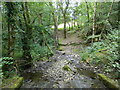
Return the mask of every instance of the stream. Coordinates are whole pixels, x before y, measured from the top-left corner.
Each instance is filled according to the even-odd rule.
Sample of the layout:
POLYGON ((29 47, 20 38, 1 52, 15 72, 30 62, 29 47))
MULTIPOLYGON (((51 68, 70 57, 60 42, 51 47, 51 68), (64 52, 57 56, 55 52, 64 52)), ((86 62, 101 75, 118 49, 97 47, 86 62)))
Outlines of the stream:
POLYGON ((80 63, 80 57, 79 55, 74 53, 72 54, 68 54, 64 52, 60 51, 56 51, 56 52, 53 56, 49 58, 49 61, 39 61, 35 63, 33 67, 25 71, 22 75, 24 78, 25 79, 21 88, 104 88, 104 89, 106 88, 101 81, 99 81, 96 77, 96 73, 91 70, 87 69, 89 68, 89 65, 84 65, 86 64, 80 63), (71 71, 64 70, 63 68, 66 64, 71 70, 71 71), (88 66, 88 68, 84 68, 87 67, 88 66))

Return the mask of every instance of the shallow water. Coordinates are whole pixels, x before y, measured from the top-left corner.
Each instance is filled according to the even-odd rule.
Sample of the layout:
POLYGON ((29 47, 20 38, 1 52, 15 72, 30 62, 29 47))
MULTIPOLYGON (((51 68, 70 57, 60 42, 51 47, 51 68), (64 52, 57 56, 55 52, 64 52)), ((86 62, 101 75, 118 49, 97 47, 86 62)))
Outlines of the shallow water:
POLYGON ((42 76, 43 76, 43 74, 39 72, 33 72, 35 73, 31 72, 27 73, 29 72, 25 73, 22 75, 24 78, 25 79, 22 86, 20 87, 23 88, 51 88, 53 84, 54 83, 47 81, 49 80, 45 80, 42 76))
POLYGON ((107 88, 101 83, 103 82, 99 81, 96 77, 95 79, 96 75, 93 71, 83 69, 82 64, 79 63, 80 58, 79 55, 68 54, 64 54, 64 55, 60 52, 50 58, 51 61, 40 61, 34 64, 36 65, 32 68, 23 73, 23 75, 22 75, 24 78, 25 79, 23 84, 21 88, 107 88), (72 72, 63 70, 63 66, 64 66, 67 65, 71 68, 72 72))

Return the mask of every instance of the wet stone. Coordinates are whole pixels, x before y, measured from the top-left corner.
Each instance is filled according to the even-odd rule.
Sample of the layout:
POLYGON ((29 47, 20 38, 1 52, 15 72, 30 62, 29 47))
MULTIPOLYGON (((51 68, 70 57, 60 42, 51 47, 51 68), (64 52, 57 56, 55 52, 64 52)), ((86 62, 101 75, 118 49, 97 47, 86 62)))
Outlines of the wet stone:
MULTIPOLYGON (((65 54, 63 54, 63 51, 56 51, 56 55, 55 53, 52 57, 48 58, 51 60, 49 61, 43 61, 35 63, 35 67, 30 69, 30 71, 29 69, 27 73, 26 71, 26 75, 24 76, 27 81, 26 83, 25 81, 22 87, 27 87, 25 88, 29 87, 34 88, 34 87, 39 88, 50 88, 48 87, 55 88, 88 88, 92 87, 90 86, 95 87, 93 86, 101 88, 105 86, 100 85, 96 85, 95 83, 97 82, 99 84, 99 81, 94 80, 89 76, 82 75, 85 73, 80 74, 77 69, 78 67, 81 71, 85 71, 85 69, 87 70, 89 68, 87 64, 83 64, 79 63, 80 59, 80 57, 79 55, 74 53, 75 54, 69 54, 65 52, 65 54), (71 72, 70 72, 63 70, 63 68, 65 65, 69 66, 69 67, 71 70, 71 72), (30 72, 34 74, 29 74, 28 76, 28 72, 30 72), (41 71, 42 73, 41 75, 40 73, 41 71), (32 76, 29 78, 27 77, 32 76), (37 73, 38 71, 39 73, 37 73)), ((86 74, 88 74, 87 72, 86 74)))

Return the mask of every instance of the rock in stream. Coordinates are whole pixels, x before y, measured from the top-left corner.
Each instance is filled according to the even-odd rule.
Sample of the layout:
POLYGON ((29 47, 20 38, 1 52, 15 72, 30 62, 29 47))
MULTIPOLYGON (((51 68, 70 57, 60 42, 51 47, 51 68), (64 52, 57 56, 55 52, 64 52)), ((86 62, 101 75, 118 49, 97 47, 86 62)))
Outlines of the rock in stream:
MULTIPOLYGON (((64 53, 59 51, 51 57, 50 58, 49 57, 50 61, 40 61, 35 63, 35 66, 34 66, 30 69, 23 73, 23 77, 25 78, 24 82, 21 88, 106 88, 98 79, 92 78, 90 77, 92 76, 87 75, 83 74, 85 73, 85 71, 79 61, 80 60, 80 56, 76 54, 62 54, 64 53), (63 68, 66 64, 71 70, 64 70, 63 68), (78 71, 77 68, 81 69, 81 72, 78 71), (81 73, 83 69, 84 73, 81 73)), ((87 74, 87 70, 86 73, 87 74)))

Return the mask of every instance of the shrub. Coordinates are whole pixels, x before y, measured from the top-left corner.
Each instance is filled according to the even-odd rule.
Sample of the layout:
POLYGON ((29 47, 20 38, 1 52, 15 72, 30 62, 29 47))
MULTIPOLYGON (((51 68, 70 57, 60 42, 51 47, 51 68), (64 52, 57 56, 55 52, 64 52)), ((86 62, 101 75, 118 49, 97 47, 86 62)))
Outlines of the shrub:
POLYGON ((2 67, 1 77, 4 76, 6 77, 10 75, 9 74, 13 71, 13 58, 11 57, 4 57, 0 59, 2 63, 0 65, 1 69, 2 67))
POLYGON ((113 72, 111 71, 116 70, 116 73, 120 72, 120 68, 119 57, 118 45, 119 47, 118 42, 119 39, 120 41, 120 36, 119 38, 118 34, 120 31, 115 29, 113 30, 109 33, 109 34, 104 37, 107 39, 100 41, 102 42, 95 42, 90 46, 85 49, 85 50, 80 53, 80 54, 82 58, 82 60, 87 61, 89 58, 90 62, 95 62, 97 64, 102 63, 106 65, 106 71, 109 72, 113 72))

